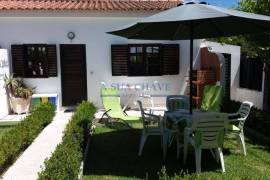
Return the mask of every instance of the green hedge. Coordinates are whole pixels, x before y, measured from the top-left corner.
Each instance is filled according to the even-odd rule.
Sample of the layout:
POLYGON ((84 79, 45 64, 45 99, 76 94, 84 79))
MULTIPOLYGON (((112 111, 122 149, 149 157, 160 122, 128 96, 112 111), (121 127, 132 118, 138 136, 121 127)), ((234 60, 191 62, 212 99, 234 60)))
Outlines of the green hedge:
POLYGON ((32 110, 32 113, 19 123, 11 129, 3 134, 0 140, 0 171, 1 173, 11 165, 21 152, 23 152, 33 141, 44 128, 47 125, 51 122, 55 114, 55 109, 53 105, 49 104, 40 104, 42 105, 38 106, 32 110))
POLYGON ((58 145, 56 149, 52 155, 51 158, 45 161, 45 167, 42 172, 39 173, 39 179, 44 180, 52 179, 63 180, 70 179, 68 180, 74 179, 78 179, 80 164, 83 159, 83 155, 89 133, 89 131, 96 109, 93 104, 85 101, 78 105, 75 112, 72 117, 65 130, 63 139, 62 143, 58 145))

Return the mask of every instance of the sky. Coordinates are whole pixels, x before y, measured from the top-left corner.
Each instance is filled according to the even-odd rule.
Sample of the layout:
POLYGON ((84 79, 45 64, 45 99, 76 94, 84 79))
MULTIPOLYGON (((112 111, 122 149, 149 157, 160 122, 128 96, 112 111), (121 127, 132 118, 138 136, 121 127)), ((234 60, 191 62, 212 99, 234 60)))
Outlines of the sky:
POLYGON ((204 1, 210 3, 208 4, 224 7, 229 7, 227 8, 232 7, 233 7, 237 5, 239 1, 240 0, 204 0, 204 1))
POLYGON ((237 5, 240 0, 184 0, 184 2, 206 2, 210 4, 211 5, 219 6, 229 8, 237 6, 237 5))

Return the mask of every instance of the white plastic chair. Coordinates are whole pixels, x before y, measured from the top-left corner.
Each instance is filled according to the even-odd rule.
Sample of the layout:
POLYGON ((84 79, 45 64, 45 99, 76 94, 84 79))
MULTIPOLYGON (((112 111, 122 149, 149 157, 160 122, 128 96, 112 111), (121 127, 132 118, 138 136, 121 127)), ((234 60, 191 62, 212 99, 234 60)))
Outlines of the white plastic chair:
POLYGON ((140 100, 142 100, 142 102, 147 101, 149 104, 151 106, 145 109, 150 112, 148 113, 151 114, 155 114, 155 112, 159 112, 161 111, 163 112, 167 110, 165 107, 159 107, 155 106, 154 100, 155 96, 154 95, 146 94, 141 94, 140 96, 140 100))
POLYGON ((163 121, 162 117, 156 115, 145 113, 143 108, 142 105, 141 101, 136 101, 138 102, 141 113, 141 118, 143 126, 143 128, 140 143, 139 147, 139 151, 138 155, 141 156, 143 149, 145 143, 149 135, 150 136, 160 136, 161 138, 161 146, 163 149, 163 159, 167 158, 166 157, 167 145, 167 134, 164 128, 163 121))
POLYGON ((195 151, 196 168, 196 172, 199 173, 201 172, 201 157, 202 149, 208 149, 212 150, 215 149, 216 153, 211 153, 217 157, 215 157, 217 161, 220 161, 222 169, 222 172, 225 172, 225 168, 222 149, 223 148, 223 144, 225 131, 224 122, 227 117, 227 115, 223 113, 211 112, 212 113, 208 112, 209 113, 201 113, 191 116, 192 123, 192 127, 190 128, 185 128, 184 137, 184 164, 186 164, 188 149, 188 145, 189 143, 194 147, 195 151))
MULTIPOLYGON (((184 110, 189 110, 189 96, 183 95, 168 95, 166 101, 166 106, 168 111, 167 112, 172 112, 179 111, 177 112, 184 110)), ((179 159, 180 149, 184 145, 180 144, 179 133, 178 127, 174 127, 166 130, 168 130, 169 141, 169 145, 170 147, 173 141, 174 137, 176 137, 177 147, 177 159, 179 159)), ((166 118, 165 116, 165 122, 167 120, 167 116, 166 118)), ((165 114, 165 115, 166 116, 166 112, 165 114)))
POLYGON ((175 111, 185 109, 187 109, 188 111, 189 107, 189 96, 183 95, 171 95, 167 96, 166 102, 166 106, 168 111, 175 111))
POLYGON ((243 127, 244 129, 244 124, 248 117, 250 113, 253 103, 248 101, 244 101, 241 105, 237 113, 231 114, 230 113, 228 123, 226 126, 226 134, 230 135, 230 137, 239 137, 240 142, 241 142, 244 155, 246 156, 246 150, 244 134, 243 127))

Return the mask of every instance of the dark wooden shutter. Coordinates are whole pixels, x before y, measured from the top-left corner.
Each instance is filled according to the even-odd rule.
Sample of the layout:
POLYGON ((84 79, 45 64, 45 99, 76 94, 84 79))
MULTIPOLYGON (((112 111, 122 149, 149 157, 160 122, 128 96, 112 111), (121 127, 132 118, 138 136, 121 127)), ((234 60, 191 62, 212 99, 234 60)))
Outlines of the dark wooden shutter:
POLYGON ((129 50, 129 46, 127 45, 112 45, 111 48, 111 59, 112 75, 115 76, 128 75, 128 66, 129 50))
POLYGON ((14 77, 23 77, 25 76, 25 72, 24 55, 24 46, 22 45, 11 45, 12 62, 12 72, 14 75, 14 77))
POLYGON ((264 64, 262 62, 259 58, 254 58, 252 61, 252 68, 253 74, 252 79, 252 83, 251 85, 252 89, 259 91, 262 91, 262 84, 263 72, 263 68, 264 64))
POLYGON ((163 47, 163 56, 162 54, 163 60, 163 75, 174 75, 179 74, 179 60, 180 62, 179 55, 179 44, 164 44, 163 47))
POLYGON ((263 68, 263 64, 260 59, 256 58, 250 58, 245 56, 241 56, 240 67, 240 82, 239 84, 241 88, 247 88, 253 90, 261 91, 262 89, 262 82, 263 68))
POLYGON ((47 45, 47 53, 48 69, 48 76, 51 77, 57 77, 57 54, 56 45, 47 45))
POLYGON ((247 60, 245 57, 246 56, 241 56, 240 63, 240 77, 239 86, 242 88, 246 88, 248 87, 247 82, 248 82, 248 78, 249 74, 246 73, 248 73, 247 60))
POLYGON ((225 91, 225 98, 229 100, 230 100, 231 94, 230 96, 231 84, 231 54, 229 54, 223 53, 223 55, 225 59, 225 89, 224 87, 225 91))

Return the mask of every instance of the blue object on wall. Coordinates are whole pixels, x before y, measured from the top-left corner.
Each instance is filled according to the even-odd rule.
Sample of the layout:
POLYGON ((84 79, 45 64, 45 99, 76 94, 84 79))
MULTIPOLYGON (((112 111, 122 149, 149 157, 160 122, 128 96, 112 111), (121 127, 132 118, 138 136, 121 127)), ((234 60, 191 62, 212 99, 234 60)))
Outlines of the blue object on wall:
POLYGON ((55 106, 56 108, 57 104, 57 98, 55 97, 49 97, 49 102, 55 106))

